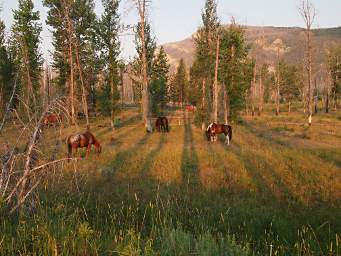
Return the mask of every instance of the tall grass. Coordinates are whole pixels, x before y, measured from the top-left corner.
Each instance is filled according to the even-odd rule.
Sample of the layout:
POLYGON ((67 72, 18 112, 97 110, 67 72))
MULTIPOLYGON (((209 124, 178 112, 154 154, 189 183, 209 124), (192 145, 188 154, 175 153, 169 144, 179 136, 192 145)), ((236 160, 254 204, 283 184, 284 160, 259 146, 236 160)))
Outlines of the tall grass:
MULTIPOLYGON (((341 215, 340 198, 341 174, 338 158, 341 154, 340 147, 331 146, 340 140, 338 127, 327 125, 323 131, 315 127, 306 131, 303 126, 292 124, 301 118, 295 115, 282 119, 288 123, 285 128, 269 115, 234 126, 235 130, 232 146, 227 148, 222 143, 210 144, 206 142, 201 131, 188 123, 184 126, 173 126, 170 134, 163 135, 157 134, 146 135, 143 128, 132 115, 128 115, 128 127, 119 128, 113 133, 108 128, 97 128, 93 131, 103 143, 103 153, 99 158, 92 156, 86 160, 72 162, 59 172, 49 175, 36 193, 37 203, 33 211, 10 217, 3 206, 0 211, 0 255, 297 255, 341 255, 341 215), (309 138, 297 136, 306 132, 309 138), (324 135, 326 129, 332 131, 324 135)), ((64 130, 65 134, 75 132, 72 128, 64 130)), ((328 120, 337 124, 337 119, 328 120)), ((64 147, 61 156, 66 153, 64 147)), ((45 150, 49 150, 47 142, 45 150)))

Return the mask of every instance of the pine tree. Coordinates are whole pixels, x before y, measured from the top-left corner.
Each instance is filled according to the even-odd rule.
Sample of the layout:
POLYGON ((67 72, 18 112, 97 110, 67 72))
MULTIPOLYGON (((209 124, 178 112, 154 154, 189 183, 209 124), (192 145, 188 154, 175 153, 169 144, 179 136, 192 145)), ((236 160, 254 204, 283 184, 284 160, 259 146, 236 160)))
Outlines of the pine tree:
POLYGON ((14 67, 8 51, 5 39, 5 26, 4 22, 0 20, 0 105, 1 111, 4 110, 7 103, 10 98, 12 92, 13 86, 13 77, 14 67))
POLYGON ((283 61, 281 61, 279 66, 281 75, 280 83, 281 91, 281 98, 283 98, 288 105, 288 112, 291 112, 291 104, 294 100, 298 100, 300 95, 300 91, 304 88, 304 83, 303 70, 298 67, 297 66, 288 64, 283 61))
POLYGON ((40 18, 38 11, 34 11, 34 6, 32 0, 19 0, 18 10, 13 10, 14 18, 14 23, 12 29, 12 42, 13 46, 12 49, 15 49, 15 61, 19 74, 19 78, 23 88, 23 94, 27 105, 30 106, 34 105, 38 107, 39 93, 42 59, 41 54, 39 51, 40 34, 42 30, 42 26, 39 22, 40 18))
POLYGON ((239 110, 241 110, 245 105, 247 92, 251 84, 253 73, 253 62, 248 57, 248 53, 249 49, 247 45, 243 28, 237 25, 232 20, 232 24, 227 28, 221 30, 221 45, 220 58, 221 60, 219 68, 221 73, 219 77, 220 83, 226 86, 222 89, 226 91, 226 99, 227 111, 225 119, 228 119, 237 115, 239 110))
POLYGON ((155 57, 151 79, 152 79, 150 86, 150 88, 152 111, 153 114, 158 114, 163 112, 165 105, 167 101, 167 91, 168 77, 170 65, 169 66, 167 55, 163 47, 161 45, 159 52, 159 54, 155 57))
POLYGON ((198 110, 197 115, 201 117, 196 119, 201 120, 203 129, 206 123, 210 121, 211 116, 214 90, 218 85, 214 85, 214 75, 216 59, 216 45, 220 25, 217 13, 217 5, 215 0, 206 0, 205 6, 202 15, 203 27, 199 28, 194 39, 195 39, 196 49, 195 55, 196 69, 195 73, 199 76, 197 79, 198 84, 194 85, 198 90, 197 95, 201 97, 201 106, 198 110))
POLYGON ((188 78, 187 73, 186 66, 183 59, 182 58, 179 62, 179 63, 175 77, 176 90, 177 96, 177 102, 179 102, 182 107, 184 103, 188 101, 188 78))
POLYGON ((330 92, 333 100, 334 110, 338 110, 338 104, 339 99, 341 96, 341 46, 336 46, 332 48, 331 48, 328 55, 327 63, 331 79, 331 85, 330 92))
POLYGON ((106 83, 105 83, 101 102, 103 111, 107 105, 107 109, 111 115, 111 125, 114 129, 114 122, 116 106, 117 101, 119 97, 119 93, 117 87, 119 79, 119 64, 120 44, 119 37, 120 21, 118 11, 119 1, 107 0, 103 0, 102 3, 104 7, 104 12, 99 22, 98 28, 99 44, 99 48, 101 52, 100 57, 101 57, 102 65, 107 76, 105 76, 106 83))
POLYGON ((137 56, 134 61, 132 66, 135 77, 134 81, 135 91, 141 95, 142 116, 147 131, 151 131, 150 110, 151 112, 150 95, 150 89, 151 77, 153 74, 154 56, 155 58, 156 44, 155 37, 153 36, 151 31, 151 27, 147 20, 144 20, 143 25, 140 21, 135 28, 135 47, 137 52, 137 56), (142 34, 142 26, 144 27, 144 31, 142 34), (143 37, 144 43, 142 40, 143 37), (144 65, 144 61, 146 62, 144 65))
POLYGON ((64 93, 68 90, 69 96, 69 104, 72 122, 75 122, 76 102, 79 88, 84 112, 87 122, 87 126, 89 126, 88 111, 88 105, 90 94, 93 90, 95 84, 98 69, 97 64, 97 50, 95 46, 95 21, 94 4, 93 0, 77 0, 73 1, 67 0, 45 0, 43 4, 49 8, 47 24, 52 26, 54 39, 53 43, 55 48, 54 59, 54 67, 58 69, 59 73, 57 83, 64 93), (78 84, 80 88, 75 85, 78 84))

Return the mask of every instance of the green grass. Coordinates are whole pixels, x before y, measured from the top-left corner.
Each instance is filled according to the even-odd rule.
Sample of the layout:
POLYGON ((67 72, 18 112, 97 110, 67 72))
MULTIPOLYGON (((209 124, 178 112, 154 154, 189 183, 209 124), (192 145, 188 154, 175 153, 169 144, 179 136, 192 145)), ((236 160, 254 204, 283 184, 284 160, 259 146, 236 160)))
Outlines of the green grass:
MULTIPOLYGON (((146 134, 135 111, 121 112, 123 125, 113 132, 108 128, 97 126, 109 122, 105 120, 98 120, 92 125, 94 133, 103 144, 103 153, 98 159, 95 155, 68 164, 43 181, 36 194, 39 199, 35 212, 9 217, 5 208, 0 212, 0 255, 201 255, 341 255, 341 165, 341 123, 336 114, 314 116, 316 124, 310 128, 304 127, 304 116, 296 113, 280 115, 276 117, 269 113, 256 118, 245 117, 243 122, 235 124, 232 145, 226 148, 222 140, 212 145, 206 141, 201 130, 187 122, 182 126, 173 125, 170 134, 146 134)), ((55 144, 47 143, 60 135, 51 130, 46 133, 43 151, 49 153, 55 144)), ((64 142, 65 137, 82 128, 72 127, 64 129, 60 139, 64 142)), ((63 143, 59 157, 65 156, 66 149, 63 143)), ((12 139, 10 130, 6 130, 7 139, 12 139)))

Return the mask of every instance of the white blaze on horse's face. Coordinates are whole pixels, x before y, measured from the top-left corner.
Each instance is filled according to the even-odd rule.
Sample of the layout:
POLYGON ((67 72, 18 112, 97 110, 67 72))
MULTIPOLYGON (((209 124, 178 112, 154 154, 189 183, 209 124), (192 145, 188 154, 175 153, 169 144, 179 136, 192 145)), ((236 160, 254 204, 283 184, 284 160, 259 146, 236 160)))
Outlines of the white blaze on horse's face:
POLYGON ((80 139, 81 135, 78 134, 76 135, 71 136, 70 141, 72 143, 78 142, 80 139))
POLYGON ((206 131, 208 131, 212 128, 213 124, 212 122, 211 124, 208 125, 210 126, 208 126, 206 131))

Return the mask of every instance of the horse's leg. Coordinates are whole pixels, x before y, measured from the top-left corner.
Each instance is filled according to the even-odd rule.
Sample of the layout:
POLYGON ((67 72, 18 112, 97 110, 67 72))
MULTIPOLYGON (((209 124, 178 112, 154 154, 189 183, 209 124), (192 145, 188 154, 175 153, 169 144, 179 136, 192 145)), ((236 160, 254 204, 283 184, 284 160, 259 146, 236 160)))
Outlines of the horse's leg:
POLYGON ((88 157, 91 149, 91 145, 90 143, 87 147, 86 152, 86 157, 88 157))
POLYGON ((227 133, 226 135, 225 133, 226 139, 225 143, 228 145, 230 145, 230 140, 229 133, 227 133))

